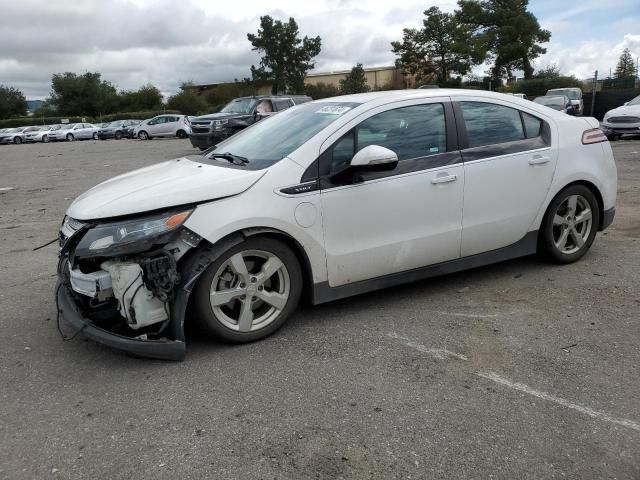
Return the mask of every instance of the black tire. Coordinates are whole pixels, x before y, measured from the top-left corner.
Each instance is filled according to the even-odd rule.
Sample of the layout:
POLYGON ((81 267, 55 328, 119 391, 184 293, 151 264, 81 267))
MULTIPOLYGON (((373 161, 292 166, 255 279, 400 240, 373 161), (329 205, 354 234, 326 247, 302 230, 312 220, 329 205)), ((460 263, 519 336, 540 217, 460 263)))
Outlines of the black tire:
POLYGON ((121 131, 116 131, 115 134, 115 139, 118 140, 122 139, 123 135, 121 131))
POLYGON ((43 143, 48 143, 50 141, 48 136, 47 135, 43 135, 42 140, 43 143))
POLYGON ((66 140, 70 142, 74 141, 75 139, 74 135, 70 133, 66 135, 66 140))
POLYGON ((285 244, 277 240, 266 237, 252 237, 220 254, 202 275, 196 287, 194 299, 194 312, 196 316, 198 325, 205 334, 232 343, 245 343, 255 341, 271 335, 281 327, 296 309, 300 299, 303 287, 303 279, 301 267, 295 253, 285 244), (284 306, 276 318, 264 327, 254 331, 241 332, 230 328, 217 318, 210 301, 210 290, 217 272, 231 257, 241 252, 252 251, 256 250, 275 255, 284 265, 289 277, 289 295, 284 306))
POLYGON ((184 139, 188 137, 187 133, 183 130, 179 130, 176 132, 176 136, 181 139, 184 139))
MULTIPOLYGON (((600 211, 598 202, 593 192, 587 187, 583 185, 572 185, 559 192, 550 204, 548 208, 542 223, 539 240, 539 252, 547 259, 555 263, 562 264, 572 263, 583 257, 589 249, 595 239, 600 223, 600 211), (587 238, 583 239, 584 244, 579 247, 575 244, 576 251, 569 253, 563 252, 556 244, 554 236, 561 233, 560 228, 566 228, 564 225, 560 227, 553 224, 557 212, 561 218, 565 216, 558 211, 568 199, 567 198, 577 196, 584 200, 588 205, 591 212, 591 223, 587 238)), ((575 221, 575 210, 573 213, 569 212, 567 216, 572 216, 575 221)))
POLYGON ((22 138, 18 136, 17 136, 15 137, 14 138, 14 144, 21 144, 22 142, 22 138))
POLYGON ((97 140, 99 139, 97 138, 99 138, 97 133, 95 131, 92 136, 92 137, 94 141, 97 140))
POLYGON ((146 131, 143 130, 139 132, 138 131, 137 138, 140 140, 147 140, 151 139, 151 138, 146 131))

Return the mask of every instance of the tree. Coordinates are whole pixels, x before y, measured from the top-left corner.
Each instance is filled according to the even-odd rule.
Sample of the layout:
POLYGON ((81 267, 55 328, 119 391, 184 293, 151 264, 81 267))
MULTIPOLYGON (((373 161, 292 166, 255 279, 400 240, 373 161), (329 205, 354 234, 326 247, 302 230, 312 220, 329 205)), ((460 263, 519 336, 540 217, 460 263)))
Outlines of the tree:
POLYGON ((432 7, 424 12, 423 29, 404 29, 402 42, 398 41, 392 43, 392 52, 400 57, 396 61, 397 67, 415 76, 418 82, 430 81, 435 74, 438 83, 445 83, 452 72, 463 76, 470 71, 473 66, 482 63, 486 55, 480 44, 473 39, 471 27, 460 22, 458 18, 452 14, 443 12, 437 7, 432 7))
POLYGON ((257 34, 246 34, 252 45, 252 50, 260 52, 262 55, 259 67, 251 66, 252 80, 269 80, 272 84, 272 93, 300 93, 304 91, 304 78, 307 72, 314 67, 313 58, 318 55, 321 49, 321 40, 319 36, 312 38, 305 37, 300 40, 298 25, 292 17, 288 22, 284 23, 267 15, 260 18, 260 27, 257 34))
POLYGON ((551 64, 546 67, 536 71, 533 77, 541 79, 551 79, 560 77, 560 71, 559 67, 555 64, 551 64))
POLYGON ((367 83, 364 69, 362 64, 358 63, 345 77, 346 78, 340 80, 339 85, 340 95, 369 92, 370 88, 367 83))
POLYGON ((633 58, 630 52, 629 48, 625 48, 619 59, 615 72, 615 78, 621 78, 636 77, 636 66, 633 58))
POLYGON ((192 82, 182 82, 181 87, 182 91, 168 98, 167 103, 167 109, 177 110, 186 115, 196 115, 205 112, 207 105, 203 97, 200 96, 188 87, 192 86, 192 82))
POLYGON ((5 86, 0 84, 0 119, 6 119, 17 116, 22 116, 26 115, 27 106, 24 94, 19 90, 13 87, 5 86))
POLYGON ((539 45, 549 41, 551 36, 550 32, 541 28, 535 16, 527 10, 529 0, 458 0, 460 10, 455 13, 458 20, 472 29, 474 33, 473 39, 483 45, 485 50, 490 53, 494 61, 492 73, 494 77, 511 77, 514 70, 523 70, 525 79, 532 79, 534 71, 531 61, 540 55, 546 53, 546 49, 539 45))
POLYGON ((325 82, 320 82, 316 84, 306 84, 305 87, 304 93, 309 96, 313 99, 320 99, 338 96, 340 93, 337 87, 332 84, 324 83, 325 82))
POLYGON ((131 112, 157 110, 161 108, 163 99, 162 95, 158 88, 151 84, 147 84, 134 91, 121 91, 119 95, 119 107, 120 112, 131 112))
POLYGON ((119 103, 118 95, 115 87, 109 82, 101 80, 101 74, 96 72, 90 72, 80 75, 69 72, 61 74, 53 74, 52 79, 52 90, 49 102, 60 115, 86 115, 96 117, 102 114, 112 113, 116 111, 119 103))

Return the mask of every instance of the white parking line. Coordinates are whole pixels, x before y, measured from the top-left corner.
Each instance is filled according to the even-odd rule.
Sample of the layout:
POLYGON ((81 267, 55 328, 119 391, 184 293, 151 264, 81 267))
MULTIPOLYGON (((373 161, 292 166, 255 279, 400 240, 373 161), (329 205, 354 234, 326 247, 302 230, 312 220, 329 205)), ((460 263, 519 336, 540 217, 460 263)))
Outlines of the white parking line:
POLYGON ((503 317, 503 315, 497 314, 475 314, 463 313, 443 311, 436 311, 432 313, 441 315, 452 316, 462 317, 467 318, 498 318, 503 317))
POLYGON ((437 359, 442 360, 446 359, 448 357, 455 358, 460 360, 467 361, 467 357, 461 354, 454 352, 448 350, 443 348, 430 348, 425 346, 421 344, 415 343, 405 336, 400 335, 394 332, 392 332, 387 334, 387 337, 404 341, 406 346, 417 350, 423 353, 428 354, 437 359))
POLYGON ((533 396, 545 400, 550 401, 571 409, 575 410, 592 417, 639 431, 640 431, 640 424, 636 422, 626 419, 613 417, 606 413, 595 410, 569 401, 548 393, 536 390, 524 384, 510 381, 492 372, 478 372, 477 375, 483 378, 488 379, 497 383, 533 396))

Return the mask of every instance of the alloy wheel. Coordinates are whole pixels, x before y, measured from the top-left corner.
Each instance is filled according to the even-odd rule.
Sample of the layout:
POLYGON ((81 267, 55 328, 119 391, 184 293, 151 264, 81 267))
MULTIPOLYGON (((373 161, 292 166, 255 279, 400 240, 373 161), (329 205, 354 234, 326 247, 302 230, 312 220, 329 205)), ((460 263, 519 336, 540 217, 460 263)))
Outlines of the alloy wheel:
POLYGON ((585 245, 593 227, 593 214, 588 201, 582 195, 570 195, 559 205, 554 216, 553 223, 553 240, 557 249, 564 254, 572 254, 578 251, 585 245))
POLYGON ((286 306, 291 290, 291 278, 284 262, 273 253, 260 250, 246 250, 234 254, 219 267, 214 276, 211 284, 209 301, 214 314, 220 323, 232 330, 239 332, 252 332, 263 329, 276 320, 286 306))

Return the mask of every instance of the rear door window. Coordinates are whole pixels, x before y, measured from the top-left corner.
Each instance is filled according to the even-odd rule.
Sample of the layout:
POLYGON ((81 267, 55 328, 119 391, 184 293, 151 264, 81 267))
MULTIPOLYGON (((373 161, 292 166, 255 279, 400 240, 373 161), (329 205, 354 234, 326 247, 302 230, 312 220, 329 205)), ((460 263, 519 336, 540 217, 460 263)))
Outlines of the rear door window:
POLYGON ((468 145, 470 148, 503 143, 525 139, 525 134, 522 121, 518 110, 508 107, 491 103, 479 102, 472 102, 462 101, 460 104, 467 132, 468 140, 468 145))

